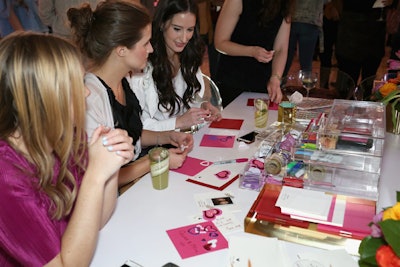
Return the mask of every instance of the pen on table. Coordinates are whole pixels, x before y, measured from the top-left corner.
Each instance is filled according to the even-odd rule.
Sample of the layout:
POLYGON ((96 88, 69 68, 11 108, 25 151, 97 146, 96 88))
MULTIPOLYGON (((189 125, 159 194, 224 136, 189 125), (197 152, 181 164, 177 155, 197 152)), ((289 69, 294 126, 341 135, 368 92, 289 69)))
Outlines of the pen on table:
POLYGON ((248 158, 239 158, 237 159, 225 160, 213 162, 214 165, 219 165, 223 164, 236 163, 247 162, 248 160, 248 158))

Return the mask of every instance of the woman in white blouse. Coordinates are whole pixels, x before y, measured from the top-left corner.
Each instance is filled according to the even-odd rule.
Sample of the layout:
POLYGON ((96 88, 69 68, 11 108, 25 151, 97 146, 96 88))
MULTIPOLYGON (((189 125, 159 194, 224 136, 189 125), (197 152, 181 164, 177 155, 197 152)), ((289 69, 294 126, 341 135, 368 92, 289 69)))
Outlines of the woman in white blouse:
POLYGON ((143 109, 142 118, 144 129, 160 131, 179 129, 187 129, 204 121, 221 120, 221 115, 218 109, 209 102, 209 88, 206 89, 200 68, 204 51, 204 45, 199 32, 197 13, 197 5, 195 1, 173 0, 160 0, 156 9, 152 26, 152 37, 151 41, 155 51, 149 57, 150 62, 142 74, 135 74, 131 81, 133 88, 143 109))

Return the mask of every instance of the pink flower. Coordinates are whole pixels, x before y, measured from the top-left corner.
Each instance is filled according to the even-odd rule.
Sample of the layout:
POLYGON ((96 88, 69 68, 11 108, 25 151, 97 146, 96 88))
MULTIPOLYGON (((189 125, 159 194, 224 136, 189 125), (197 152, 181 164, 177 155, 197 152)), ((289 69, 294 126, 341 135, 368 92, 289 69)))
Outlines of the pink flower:
POLYGON ((377 224, 382 221, 383 212, 380 212, 373 217, 372 224, 370 225, 371 229, 371 236, 375 238, 379 238, 382 237, 382 232, 380 226, 377 224))

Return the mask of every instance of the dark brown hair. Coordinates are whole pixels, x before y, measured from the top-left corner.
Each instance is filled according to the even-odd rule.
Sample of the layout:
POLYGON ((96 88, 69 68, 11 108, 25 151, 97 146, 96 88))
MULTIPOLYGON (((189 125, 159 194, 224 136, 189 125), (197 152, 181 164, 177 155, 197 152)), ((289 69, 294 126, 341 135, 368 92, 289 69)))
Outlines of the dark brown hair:
POLYGON ((130 48, 134 46, 142 37, 143 29, 151 23, 151 19, 146 9, 140 5, 128 1, 118 0, 108 0, 98 4, 93 12, 89 4, 85 4, 79 8, 72 8, 68 10, 67 15, 74 33, 74 39, 83 54, 97 66, 101 66, 107 59, 113 48, 121 45, 130 48))
POLYGON ((169 111, 171 115, 178 113, 182 107, 189 108, 189 103, 191 102, 193 94, 201 89, 200 83, 196 77, 196 73, 201 65, 204 51, 204 44, 200 36, 199 29, 199 23, 197 5, 195 0, 160 0, 155 12, 152 29, 152 44, 155 51, 149 57, 154 69, 152 75, 157 88, 159 99, 159 105, 169 111), (192 37, 184 49, 179 55, 182 75, 187 85, 185 92, 182 98, 176 94, 172 83, 173 75, 173 68, 168 58, 163 31, 161 31, 163 25, 175 15, 184 12, 190 12, 196 16, 196 26, 192 37))

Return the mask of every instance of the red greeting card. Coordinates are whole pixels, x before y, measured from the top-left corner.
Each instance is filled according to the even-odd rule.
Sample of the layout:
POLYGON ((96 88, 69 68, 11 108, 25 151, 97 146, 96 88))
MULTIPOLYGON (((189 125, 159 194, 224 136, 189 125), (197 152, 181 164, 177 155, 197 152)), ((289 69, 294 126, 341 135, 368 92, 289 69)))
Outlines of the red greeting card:
POLYGON ((168 230, 167 229, 167 233, 181 257, 183 259, 219 250, 223 249, 228 248, 228 242, 222 234, 215 225, 210 221, 199 223, 168 230))
POLYGON ((241 126, 242 126, 243 120, 241 119, 229 119, 225 118, 218 121, 213 121, 209 126, 209 128, 218 128, 227 129, 240 130, 241 126))

